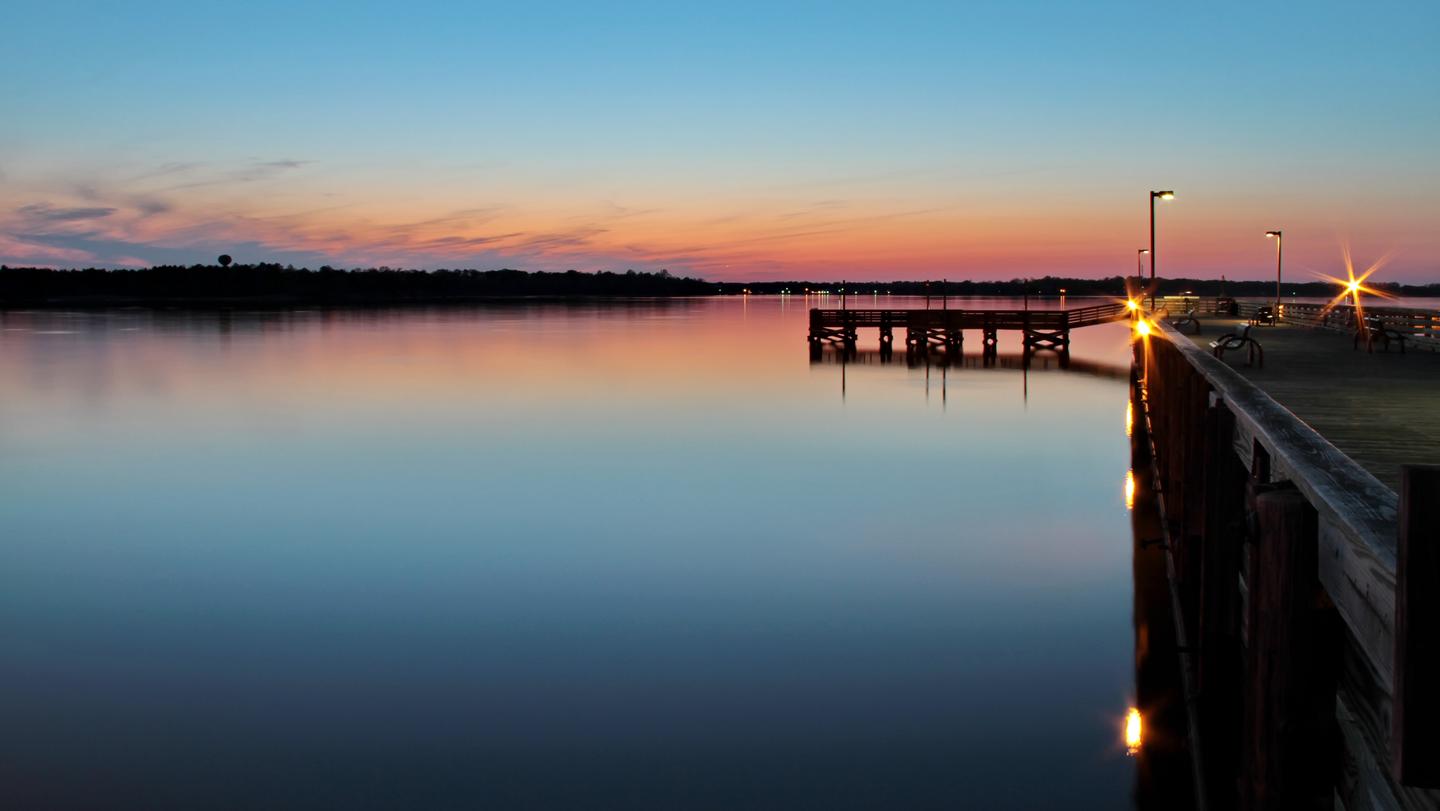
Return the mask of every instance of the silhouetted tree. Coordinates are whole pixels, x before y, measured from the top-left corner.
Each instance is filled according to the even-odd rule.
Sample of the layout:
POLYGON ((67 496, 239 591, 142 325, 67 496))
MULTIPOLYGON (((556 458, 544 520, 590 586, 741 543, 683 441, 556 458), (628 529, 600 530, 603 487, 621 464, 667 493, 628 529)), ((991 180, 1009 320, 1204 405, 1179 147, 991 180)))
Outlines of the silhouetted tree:
POLYGON ((227 254, 223 254, 218 257, 218 263, 223 267, 229 267, 233 261, 231 256, 227 254))

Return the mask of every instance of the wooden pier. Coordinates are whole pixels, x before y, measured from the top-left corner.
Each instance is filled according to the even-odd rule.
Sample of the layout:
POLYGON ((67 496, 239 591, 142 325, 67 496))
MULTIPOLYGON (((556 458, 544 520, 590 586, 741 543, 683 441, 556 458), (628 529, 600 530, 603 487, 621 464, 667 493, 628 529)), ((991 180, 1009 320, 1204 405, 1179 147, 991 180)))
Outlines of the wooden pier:
POLYGON ((965 331, 980 331, 983 354, 992 355, 998 352, 999 332, 1009 330, 1022 332, 1022 345, 1026 351, 1045 350, 1068 351, 1072 329, 1127 319, 1132 314, 1124 302, 1108 302, 1079 308, 1051 310, 973 309, 811 309, 808 339, 814 351, 827 342, 855 348, 861 328, 878 328, 880 349, 887 352, 892 348, 896 330, 904 329, 907 351, 928 351, 931 347, 959 353, 963 348, 965 331))
MULTIPOLYGON (((1178 655, 1187 690, 1200 794, 1210 808, 1440 809, 1440 466, 1440 442, 1409 432, 1387 441, 1394 475, 1381 478, 1315 429, 1312 419, 1364 458, 1363 433, 1399 430, 1393 423, 1374 423, 1365 415, 1388 411, 1393 387, 1437 386, 1416 368, 1350 348, 1349 339, 1293 325, 1253 330, 1266 347, 1265 370, 1239 368, 1210 354, 1207 339, 1236 325, 1206 320, 1206 336, 1195 340, 1160 320, 1150 337, 1136 342, 1134 465, 1146 493, 1158 499, 1169 584, 1173 595, 1178 655), (1337 339, 1351 354, 1316 362, 1314 353, 1338 353, 1337 339)), ((1440 372, 1429 352, 1404 358, 1440 372)), ((1440 400, 1427 399, 1429 412, 1440 407, 1440 400)))

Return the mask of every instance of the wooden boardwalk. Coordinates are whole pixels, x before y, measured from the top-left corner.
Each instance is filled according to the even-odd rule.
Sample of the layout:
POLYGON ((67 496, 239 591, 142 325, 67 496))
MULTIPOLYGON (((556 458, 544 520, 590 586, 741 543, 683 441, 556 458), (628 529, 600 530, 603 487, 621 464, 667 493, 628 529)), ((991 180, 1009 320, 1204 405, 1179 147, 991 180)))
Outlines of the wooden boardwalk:
MULTIPOLYGON (((1401 463, 1440 463, 1440 354, 1412 346, 1404 355, 1397 351, 1366 353, 1363 343, 1356 351, 1348 334, 1296 326, 1253 327, 1251 333, 1264 347, 1264 367, 1245 367, 1245 352, 1226 353, 1225 361, 1389 487, 1398 492, 1401 463)), ((1233 318, 1203 318, 1204 333, 1190 338, 1205 351, 1218 335, 1243 328, 1245 321, 1233 318)))
POLYGON ((1221 334, 1244 328, 1237 317, 1208 315, 1201 336, 1184 335, 1162 318, 1135 347, 1135 458, 1137 494, 1158 501, 1182 673, 1199 785, 1214 808, 1440 809, 1440 630, 1440 546, 1440 424, 1440 354, 1414 349, 1404 354, 1352 349, 1351 335, 1294 325, 1253 327, 1250 334, 1264 345, 1264 366, 1247 367, 1245 352, 1214 359, 1208 344, 1221 334))

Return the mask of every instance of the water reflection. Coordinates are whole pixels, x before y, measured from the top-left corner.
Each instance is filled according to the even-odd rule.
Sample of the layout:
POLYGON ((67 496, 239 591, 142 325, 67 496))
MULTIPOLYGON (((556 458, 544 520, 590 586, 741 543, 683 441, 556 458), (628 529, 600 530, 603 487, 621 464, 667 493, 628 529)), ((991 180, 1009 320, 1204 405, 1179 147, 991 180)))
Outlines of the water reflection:
POLYGON ((1126 723, 1127 749, 1137 762, 1135 802, 1140 809, 1166 809, 1195 806, 1185 715, 1185 703, 1181 683, 1179 652, 1171 606, 1160 514, 1156 508, 1150 471, 1150 448, 1143 421, 1136 420, 1131 438, 1131 470, 1126 473, 1126 500, 1132 523, 1132 574, 1135 693, 1132 713, 1126 723), (1137 718, 1136 745, 1130 746, 1129 719, 1137 718))
POLYGON ((1138 708, 1132 707, 1127 712, 1124 727, 1124 735, 1127 754, 1134 755, 1138 754, 1142 745, 1142 717, 1138 708))
POLYGON ((4 313, 0 341, 0 672, 0 761, 7 803, 16 807, 155 808, 475 807, 496 808, 1112 808, 1128 802, 1136 763, 1117 750, 1113 708, 1134 677, 1126 516, 1113 485, 1129 464, 1113 415, 1126 399, 1123 382, 1073 371, 1078 360, 1124 363, 1124 330, 1079 336, 1070 374, 1035 374, 1029 412, 1006 374, 935 366, 940 396, 927 409, 923 375, 901 367, 812 365, 796 350, 805 337, 805 309, 754 295, 742 299, 357 311, 4 313), (853 374, 845 403, 836 402, 834 370, 853 374))
MULTIPOLYGON (((1128 380, 1130 366, 1125 364, 1070 357, 1063 353, 1045 351, 1025 353, 1000 353, 993 355, 977 352, 958 355, 941 352, 926 354, 902 353, 905 368, 916 369, 933 367, 943 369, 1030 371, 1065 371, 1117 380, 1128 380)), ((818 353, 812 353, 810 359, 811 365, 890 365, 896 360, 883 349, 846 349, 827 345, 818 353)))

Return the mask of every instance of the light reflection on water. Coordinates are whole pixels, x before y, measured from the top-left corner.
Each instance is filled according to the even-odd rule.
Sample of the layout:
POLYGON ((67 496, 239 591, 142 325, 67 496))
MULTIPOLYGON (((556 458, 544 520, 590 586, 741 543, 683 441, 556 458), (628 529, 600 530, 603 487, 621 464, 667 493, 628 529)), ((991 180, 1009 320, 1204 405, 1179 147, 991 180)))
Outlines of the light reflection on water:
MULTIPOLYGON (((0 784, 21 805, 106 807, 867 808, 1115 807, 1128 801, 1132 764, 1115 746, 1114 710, 1131 690, 1129 522, 1113 483, 1129 469, 1128 448, 1114 415, 1128 401, 1124 379, 1058 370, 809 363, 804 297, 396 310, 218 313, 0 312, 0 640, 0 784)), ((1127 328, 1122 324, 1077 331, 1073 357, 1097 365, 1126 363, 1127 328)))

